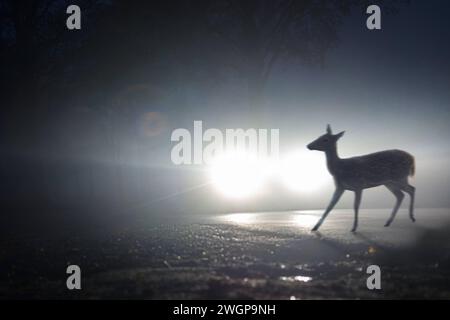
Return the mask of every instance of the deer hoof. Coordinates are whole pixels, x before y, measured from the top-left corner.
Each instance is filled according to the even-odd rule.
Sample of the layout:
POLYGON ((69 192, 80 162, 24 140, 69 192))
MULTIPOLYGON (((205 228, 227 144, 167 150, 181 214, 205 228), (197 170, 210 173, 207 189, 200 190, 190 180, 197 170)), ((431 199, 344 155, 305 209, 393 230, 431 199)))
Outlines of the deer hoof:
POLYGON ((413 217, 411 217, 412 222, 416 222, 416 219, 413 217))
POLYGON ((388 222, 383 226, 385 227, 389 227, 390 226, 390 222, 388 222))

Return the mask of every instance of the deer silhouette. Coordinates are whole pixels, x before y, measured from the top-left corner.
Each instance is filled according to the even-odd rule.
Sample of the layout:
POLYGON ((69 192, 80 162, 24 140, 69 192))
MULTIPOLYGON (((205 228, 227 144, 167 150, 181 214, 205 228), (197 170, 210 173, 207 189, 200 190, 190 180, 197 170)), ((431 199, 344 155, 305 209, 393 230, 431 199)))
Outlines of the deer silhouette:
POLYGON ((409 194, 410 198, 409 215, 412 221, 415 222, 413 210, 414 206, 415 188, 408 183, 408 176, 413 176, 415 173, 415 164, 414 157, 405 151, 397 150, 391 150, 383 151, 361 156, 343 159, 339 158, 337 151, 337 141, 344 135, 345 131, 341 132, 337 134, 333 134, 329 124, 326 133, 307 145, 308 150, 315 150, 325 152, 328 170, 333 177, 336 188, 332 198, 327 208, 320 219, 311 231, 317 231, 330 212, 339 200, 346 189, 355 192, 354 209, 354 220, 353 227, 351 231, 355 232, 358 226, 358 213, 363 191, 365 189, 384 185, 393 193, 396 198, 396 203, 390 216, 385 225, 386 228, 392 223, 401 204, 404 197, 403 191, 409 194))

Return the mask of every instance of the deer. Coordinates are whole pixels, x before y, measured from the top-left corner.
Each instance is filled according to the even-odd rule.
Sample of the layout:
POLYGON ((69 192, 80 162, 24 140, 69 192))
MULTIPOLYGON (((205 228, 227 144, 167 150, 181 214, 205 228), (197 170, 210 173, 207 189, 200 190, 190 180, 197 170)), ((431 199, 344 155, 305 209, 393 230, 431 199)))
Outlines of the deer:
POLYGON ((354 202, 354 218, 352 232, 356 232, 358 225, 358 214, 363 190, 384 185, 387 189, 393 193, 396 198, 396 202, 392 212, 389 218, 385 224, 385 227, 389 227, 393 221, 401 204, 404 197, 404 192, 410 195, 409 215, 410 219, 415 223, 414 210, 415 187, 409 184, 408 177, 415 175, 415 158, 410 154, 401 150, 388 150, 350 158, 339 158, 337 150, 337 141, 344 135, 345 131, 333 135, 330 125, 327 124, 326 133, 307 145, 308 150, 312 150, 325 152, 327 166, 329 173, 333 176, 335 184, 335 191, 329 204, 322 216, 311 231, 317 231, 339 200, 346 190, 353 191, 355 195, 354 202))

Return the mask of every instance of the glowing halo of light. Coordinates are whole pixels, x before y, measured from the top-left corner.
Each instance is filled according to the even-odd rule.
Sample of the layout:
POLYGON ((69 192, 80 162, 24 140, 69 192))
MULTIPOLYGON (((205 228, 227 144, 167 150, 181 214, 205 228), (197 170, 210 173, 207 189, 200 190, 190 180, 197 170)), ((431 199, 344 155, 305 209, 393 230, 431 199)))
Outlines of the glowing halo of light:
POLYGON ((210 166, 211 181, 215 188, 221 192, 225 196, 233 198, 245 198, 255 194, 261 190, 265 176, 263 167, 257 156, 250 153, 240 152, 228 152, 216 157, 210 166))
POLYGON ((267 179, 273 179, 280 180, 285 187, 293 192, 308 194, 315 192, 332 181, 326 167, 322 154, 309 151, 298 151, 287 155, 282 158, 264 158, 248 152, 229 151, 216 156, 209 166, 210 180, 211 184, 224 196, 236 199, 243 199, 257 194, 262 191, 267 179))
POLYGON ((296 192, 307 193, 315 192, 316 191, 327 184, 331 178, 326 168, 323 155, 317 152, 316 153, 309 151, 300 152, 295 152, 285 157, 281 160, 278 173, 281 180, 286 187, 292 191, 296 192))

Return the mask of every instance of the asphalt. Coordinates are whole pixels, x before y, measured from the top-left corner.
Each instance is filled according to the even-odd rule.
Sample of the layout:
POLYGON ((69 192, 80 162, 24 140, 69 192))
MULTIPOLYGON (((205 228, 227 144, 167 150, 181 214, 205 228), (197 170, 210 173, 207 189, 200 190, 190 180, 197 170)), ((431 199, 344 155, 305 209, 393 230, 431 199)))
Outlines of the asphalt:
POLYGON ((254 213, 238 213, 208 216, 191 216, 155 225, 141 220, 134 225, 89 235, 61 235, 57 238, 36 237, 9 239, 2 243, 0 254, 0 298, 62 299, 326 299, 450 299, 450 209, 416 209, 416 223, 410 222, 406 210, 401 210, 393 224, 387 228, 383 226, 391 209, 361 210, 359 228, 356 233, 351 233, 353 214, 351 210, 334 210, 318 232, 310 232, 311 228, 321 215, 320 211, 297 211, 254 213), (82 289, 70 291, 66 289, 66 267, 71 264, 78 264, 82 271, 82 289), (368 265, 379 265, 381 272, 381 290, 369 290, 366 286, 368 265))

